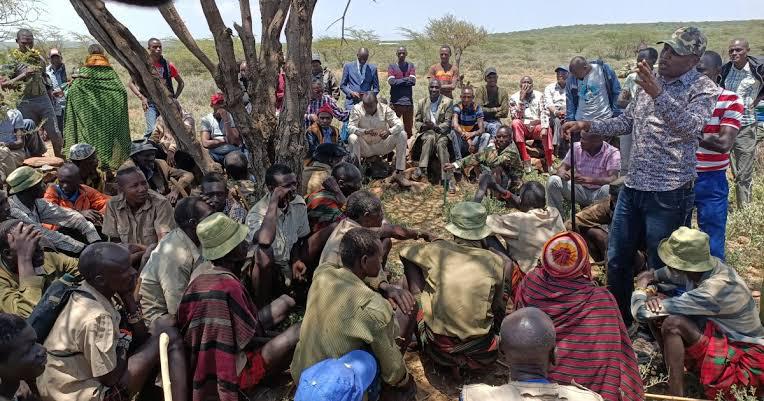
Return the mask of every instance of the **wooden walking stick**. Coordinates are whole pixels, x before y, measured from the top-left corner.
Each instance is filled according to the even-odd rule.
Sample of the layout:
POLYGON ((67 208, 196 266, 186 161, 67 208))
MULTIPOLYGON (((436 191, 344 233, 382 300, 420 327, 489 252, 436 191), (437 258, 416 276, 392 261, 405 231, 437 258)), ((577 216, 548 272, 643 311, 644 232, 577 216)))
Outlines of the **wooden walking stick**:
POLYGON ((162 333, 159 338, 160 358, 160 363, 164 401, 172 401, 171 382, 169 371, 168 351, 169 343, 169 337, 167 333, 162 333))
POLYGON ((575 183, 575 154, 574 147, 575 141, 574 134, 570 134, 570 184, 571 188, 570 190, 571 212, 571 223, 572 231, 576 232, 576 220, 575 183))

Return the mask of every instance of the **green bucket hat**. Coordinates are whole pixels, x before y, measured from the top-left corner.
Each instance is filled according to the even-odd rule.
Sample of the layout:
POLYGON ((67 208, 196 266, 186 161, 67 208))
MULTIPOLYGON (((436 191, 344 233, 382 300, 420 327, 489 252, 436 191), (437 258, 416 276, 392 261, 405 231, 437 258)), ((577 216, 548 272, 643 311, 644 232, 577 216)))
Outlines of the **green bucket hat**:
POLYGON ((6 179, 6 181, 9 186, 9 196, 23 191, 33 187, 41 182, 43 178, 43 174, 39 171, 29 166, 23 166, 14 170, 6 179))
POLYGON ((661 241, 658 247, 658 254, 662 261, 668 266, 675 269, 688 272, 704 272, 709 271, 717 266, 718 260, 710 254, 709 235, 698 230, 685 227, 681 227, 672 233, 670 237, 661 241))
POLYGON ((704 34, 696 27, 681 27, 674 32, 671 39, 657 42, 657 44, 667 44, 673 48, 674 52, 681 56, 695 55, 700 57, 704 54, 707 44, 707 40, 704 34))
POLYGON ((198 225, 196 229, 197 235, 201 244, 202 252, 202 256, 207 260, 211 261, 219 259, 225 256, 238 246, 241 242, 245 240, 249 231, 248 226, 237 223, 223 213, 217 212, 202 220, 198 225))
POLYGON ((450 213, 450 222, 445 227, 449 232, 458 237, 469 240, 480 240, 490 235, 492 231, 486 224, 487 215, 487 211, 482 204, 474 202, 461 202, 452 206, 450 213))

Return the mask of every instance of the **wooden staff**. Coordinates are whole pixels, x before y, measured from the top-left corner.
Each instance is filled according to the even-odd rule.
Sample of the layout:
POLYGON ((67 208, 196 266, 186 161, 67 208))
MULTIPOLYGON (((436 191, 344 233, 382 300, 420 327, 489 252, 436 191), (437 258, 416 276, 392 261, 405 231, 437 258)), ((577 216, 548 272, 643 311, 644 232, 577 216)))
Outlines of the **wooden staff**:
POLYGON ((657 394, 653 394, 645 393, 645 398, 648 399, 652 399, 672 401, 706 401, 708 400, 701 399, 681 397, 657 394))
POLYGON ((576 208, 575 193, 576 193, 575 186, 575 153, 574 149, 575 139, 573 133, 570 136, 570 152, 569 150, 570 158, 570 191, 571 213, 571 223, 572 231, 576 233, 576 208))
POLYGON ((171 382, 169 371, 168 351, 169 343, 169 336, 165 333, 161 333, 159 340, 160 356, 160 360, 162 383, 163 392, 165 401, 172 401, 171 382))

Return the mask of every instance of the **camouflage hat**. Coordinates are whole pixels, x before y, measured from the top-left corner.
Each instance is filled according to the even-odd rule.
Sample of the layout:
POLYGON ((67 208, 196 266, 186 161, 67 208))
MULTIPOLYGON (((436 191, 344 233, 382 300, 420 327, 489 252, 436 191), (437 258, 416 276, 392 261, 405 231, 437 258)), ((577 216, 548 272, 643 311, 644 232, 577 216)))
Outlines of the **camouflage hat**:
POLYGON ((672 47, 675 53, 681 56, 695 55, 701 57, 706 50, 707 42, 706 36, 696 27, 681 27, 674 32, 671 39, 657 42, 657 44, 664 43, 672 47))
POLYGON ((80 161, 86 159, 95 153, 95 148, 91 145, 87 143, 81 143, 70 146, 69 154, 69 160, 74 161, 80 161))

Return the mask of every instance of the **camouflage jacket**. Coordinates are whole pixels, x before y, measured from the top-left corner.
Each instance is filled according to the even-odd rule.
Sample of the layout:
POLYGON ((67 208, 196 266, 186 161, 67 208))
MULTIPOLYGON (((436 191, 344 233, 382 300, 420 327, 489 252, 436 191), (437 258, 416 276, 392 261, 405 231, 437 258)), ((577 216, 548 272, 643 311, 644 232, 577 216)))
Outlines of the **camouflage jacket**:
POLYGON ((523 174, 523 168, 520 155, 515 144, 511 143, 501 151, 493 145, 480 152, 465 157, 453 164, 457 168, 466 168, 479 166, 482 172, 488 172, 500 166, 509 179, 508 185, 510 190, 515 190, 520 185, 523 174))

